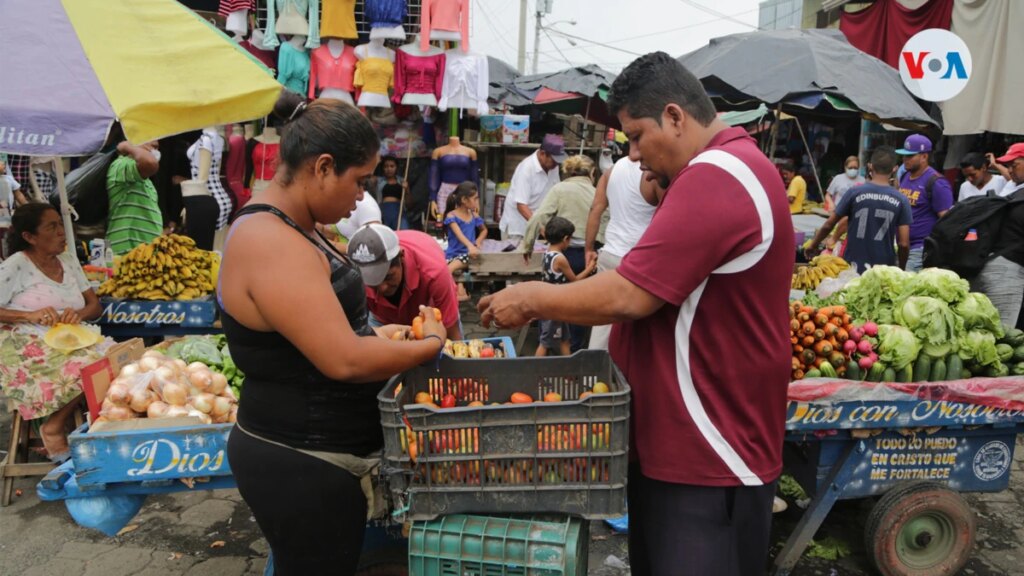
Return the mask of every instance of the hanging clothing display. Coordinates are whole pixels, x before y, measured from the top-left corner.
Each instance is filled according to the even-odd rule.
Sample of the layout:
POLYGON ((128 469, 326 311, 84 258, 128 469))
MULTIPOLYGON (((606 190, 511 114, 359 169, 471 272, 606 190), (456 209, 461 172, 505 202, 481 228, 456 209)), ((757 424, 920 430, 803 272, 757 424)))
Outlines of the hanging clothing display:
POLYGON ((250 178, 254 181, 270 181, 274 178, 278 164, 279 143, 268 144, 254 139, 248 145, 251 173, 247 178, 248 182, 250 178))
POLYGON ((469 52, 469 0, 423 0, 421 11, 421 22, 420 42, 421 50, 425 51, 429 49, 432 38, 432 31, 457 32, 461 38, 460 49, 464 52, 469 52))
POLYGON ((246 156, 247 148, 244 136, 240 133, 234 132, 228 137, 228 150, 225 162, 225 178, 238 209, 250 200, 244 181, 246 166, 246 156))
POLYGON ((220 0, 218 14, 226 18, 225 29, 230 32, 243 36, 248 32, 248 14, 256 10, 255 0, 220 0))
MULTIPOLYGON (((367 94, 382 95, 387 102, 389 89, 394 86, 394 64, 388 59, 375 57, 371 57, 359 61, 356 67, 354 82, 355 87, 362 89, 363 93, 360 97, 359 106, 369 105, 363 99, 367 94)), ((388 107, 386 103, 379 107, 388 107)))
POLYGON ((396 52, 396 60, 394 66, 394 92, 391 100, 396 104, 436 105, 442 94, 442 86, 445 73, 445 53, 426 56, 413 55, 399 48, 396 52), (407 96, 425 95, 429 98, 418 101, 402 101, 407 96))
POLYGON ((279 33, 284 34, 307 35, 305 46, 309 48, 315 48, 320 45, 319 24, 319 0, 267 0, 267 20, 266 35, 264 39, 264 48, 275 48, 281 44, 277 36, 279 33), (293 27, 300 21, 304 22, 306 29, 302 30, 293 27))
POLYGON ((919 31, 932 28, 949 29, 953 10, 953 0, 931 0, 912 10, 903 6, 896 0, 880 0, 857 12, 840 12, 840 29, 846 37, 851 45, 877 58, 898 69, 900 52, 908 40, 919 31))
POLYGON ((440 111, 445 111, 449 108, 468 109, 476 110, 477 114, 486 114, 488 110, 487 102, 489 91, 489 69, 486 56, 475 53, 464 53, 459 50, 450 50, 445 53, 446 58, 442 92, 437 107, 440 111))
POLYGON ((271 70, 277 70, 277 57, 274 50, 268 50, 263 48, 264 42, 264 33, 258 29, 253 31, 250 39, 239 42, 239 45, 251 54, 271 70))
POLYGON ((221 165, 224 148, 224 138, 214 130, 204 130, 198 141, 191 146, 187 152, 191 167, 191 174, 192 180, 206 181, 207 188, 216 201, 220 209, 216 225, 217 229, 223 228, 227 225, 233 210, 232 201, 228 193, 224 188, 220 178, 221 165), (206 149, 212 153, 212 161, 208 175, 199 175, 200 163, 200 149, 206 149))
POLYGON ((345 45, 340 55, 336 57, 331 51, 329 45, 325 44, 313 51, 311 55, 308 98, 312 99, 316 97, 317 93, 327 88, 335 88, 347 92, 354 92, 354 79, 357 63, 355 52, 352 46, 345 45))
MULTIPOLYGON (((952 31, 962 39, 976 60, 969 81, 960 94, 941 104, 945 135, 977 134, 986 131, 1014 134, 1024 134, 1024 110, 1019 103, 1024 90, 1024 77, 1019 72, 1019 55, 1024 54, 1024 36, 1020 32, 1020 23, 1024 22, 1024 4, 1016 0, 963 0, 954 4, 952 19, 952 31), (976 64, 981 60, 983 54, 985 66, 976 64)), ((946 158, 960 159, 949 151, 946 158)))
POLYGON ((356 26, 355 9, 356 0, 322 0, 322 8, 320 32, 321 39, 328 37, 347 39, 355 39, 359 37, 356 26))
POLYGON ((299 94, 306 94, 309 87, 310 63, 310 56, 308 51, 300 50, 290 43, 286 42, 280 46, 278 66, 278 81, 288 89, 299 94))
POLYGON ((407 0, 365 0, 364 6, 366 18, 371 28, 371 38, 375 37, 373 32, 384 32, 386 38, 404 38, 406 34, 403 25, 407 16, 407 0))
POLYGON ((468 181, 478 184, 479 179, 478 162, 470 157, 459 154, 447 154, 431 160, 429 178, 430 200, 436 202, 439 210, 443 215, 446 208, 445 203, 449 194, 462 182, 468 181))

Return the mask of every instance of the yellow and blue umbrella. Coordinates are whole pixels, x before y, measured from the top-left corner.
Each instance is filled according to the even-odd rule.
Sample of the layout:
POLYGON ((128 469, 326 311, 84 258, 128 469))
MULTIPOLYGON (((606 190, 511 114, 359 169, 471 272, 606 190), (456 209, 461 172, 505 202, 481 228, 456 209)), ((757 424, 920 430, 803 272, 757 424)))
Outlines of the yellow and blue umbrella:
POLYGON ((207 22, 175 0, 0 0, 0 49, 4 87, 0 92, 0 151, 31 156, 75 156, 96 153, 102 146, 114 121, 120 122, 129 141, 139 143, 191 130, 263 117, 271 110, 282 88, 267 68, 207 22))

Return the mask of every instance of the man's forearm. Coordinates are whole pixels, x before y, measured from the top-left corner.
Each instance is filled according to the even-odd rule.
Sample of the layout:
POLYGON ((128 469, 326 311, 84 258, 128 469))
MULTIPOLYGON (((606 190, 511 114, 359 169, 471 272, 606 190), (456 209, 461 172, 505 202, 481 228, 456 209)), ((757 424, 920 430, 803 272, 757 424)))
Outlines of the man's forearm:
POLYGON ((567 322, 573 324, 591 326, 607 325, 646 317, 658 310, 665 303, 615 272, 611 271, 577 282, 560 285, 532 282, 527 284, 532 293, 526 304, 529 308, 528 316, 567 322))
POLYGON ((600 225, 601 212, 592 209, 588 215, 587 225, 585 233, 585 249, 589 251, 593 251, 595 245, 597 233, 600 225))
POLYGON ((905 270, 909 255, 910 250, 909 246, 898 246, 898 258, 899 268, 905 270))
POLYGON ((530 208, 527 204, 517 203, 517 209, 522 216, 528 221, 532 218, 533 214, 532 210, 530 208))

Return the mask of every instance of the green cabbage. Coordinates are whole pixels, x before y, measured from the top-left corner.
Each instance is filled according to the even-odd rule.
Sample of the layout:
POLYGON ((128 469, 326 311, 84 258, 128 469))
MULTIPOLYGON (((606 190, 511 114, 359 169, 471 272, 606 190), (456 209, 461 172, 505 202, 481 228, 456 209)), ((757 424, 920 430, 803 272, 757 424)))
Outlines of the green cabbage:
POLYGON ((992 333, 981 330, 970 330, 960 336, 959 343, 959 354, 961 358, 968 361, 972 361, 977 364, 985 366, 999 363, 999 357, 996 345, 996 338, 992 333))
POLYGON ((927 296, 936 298, 950 304, 956 304, 965 298, 970 291, 969 282, 959 277, 955 272, 937 268, 927 268, 912 275, 903 287, 901 297, 918 296, 927 296))
POLYGON ((879 341, 878 350, 880 360, 893 369, 898 371, 915 361, 921 349, 921 344, 910 329, 898 325, 879 325, 879 341))
POLYGON ((964 326, 967 330, 976 329, 985 330, 994 334, 997 338, 1001 338, 1004 334, 998 310, 992 304, 990 300, 986 295, 979 293, 969 293, 963 300, 954 307, 954 311, 963 321, 964 326))
POLYGON ((963 330, 963 322, 949 307, 946 303, 936 298, 921 296, 910 296, 895 308, 894 318, 898 324, 911 330, 922 344, 924 353, 931 358, 942 358, 957 350, 957 337, 963 330))
POLYGON ((894 320, 894 305, 911 275, 896 267, 890 266, 875 266, 866 271, 862 276, 851 281, 842 292, 844 302, 852 316, 859 321, 870 320, 882 324, 891 324, 894 320))

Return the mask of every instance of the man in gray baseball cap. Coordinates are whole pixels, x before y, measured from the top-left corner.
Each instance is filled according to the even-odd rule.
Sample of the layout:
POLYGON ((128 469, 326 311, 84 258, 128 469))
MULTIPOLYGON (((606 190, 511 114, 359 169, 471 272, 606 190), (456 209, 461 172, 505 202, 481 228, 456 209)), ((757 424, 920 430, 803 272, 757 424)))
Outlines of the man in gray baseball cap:
POLYGON ((419 305, 440 308, 449 339, 462 339, 456 285, 447 265, 444 253, 433 238, 421 232, 409 230, 395 231, 384 225, 373 223, 360 228, 348 242, 348 256, 359 270, 366 285, 366 294, 371 326, 377 327, 389 324, 409 325, 419 312, 419 305))

